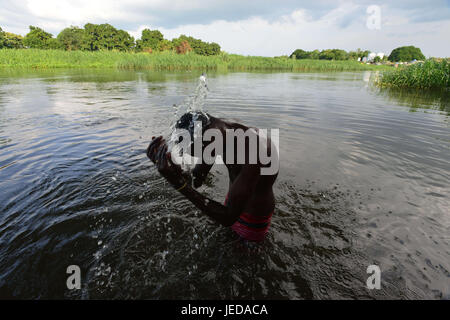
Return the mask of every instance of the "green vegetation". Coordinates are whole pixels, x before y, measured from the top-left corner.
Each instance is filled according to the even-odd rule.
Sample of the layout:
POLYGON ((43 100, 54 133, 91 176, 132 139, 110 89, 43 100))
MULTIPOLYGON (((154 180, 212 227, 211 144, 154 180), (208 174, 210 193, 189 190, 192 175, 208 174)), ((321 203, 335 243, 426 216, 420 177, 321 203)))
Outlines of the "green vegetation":
POLYGON ((183 55, 177 54, 173 51, 155 52, 151 54, 145 53, 126 52, 102 50, 92 52, 88 51, 75 51, 32 49, 21 49, 15 50, 1 49, 0 54, 0 67, 51 68, 82 68, 86 67, 109 68, 116 68, 134 70, 144 69, 157 70, 191 70, 195 69, 210 70, 225 70, 248 71, 254 70, 305 71, 343 71, 382 70, 389 67, 362 64, 355 61, 302 60, 290 59, 286 57, 277 58, 245 56, 223 53, 218 55, 206 56, 190 52, 183 55))
POLYGON ((95 51, 108 50, 130 52, 143 52, 150 53, 154 52, 173 51, 179 54, 185 54, 191 51, 199 55, 203 55, 207 56, 221 54, 220 46, 216 43, 210 43, 197 39, 183 35, 177 38, 171 40, 165 39, 162 33, 157 30, 144 29, 141 35, 141 39, 136 40, 127 32, 116 28, 109 24, 96 24, 88 23, 82 28, 72 26, 61 31, 55 39, 52 34, 38 27, 33 26, 29 26, 30 32, 23 37, 5 32, 0 28, 0 48, 15 48, 44 49, 61 49, 69 51, 81 50, 84 51, 95 51))
POLYGON ((18 49, 23 48, 23 38, 22 36, 7 32, 4 32, 0 27, 0 49, 4 48, 13 49, 18 49))
POLYGON ((80 28, 72 26, 73 27, 66 28, 64 29, 58 34, 57 39, 61 44, 64 49, 69 51, 76 50, 80 50, 85 47, 84 46, 84 30, 80 28))
POLYGON ((427 110, 436 110, 444 113, 448 116, 450 116, 450 106, 449 102, 450 96, 450 92, 445 90, 418 90, 414 88, 393 88, 387 87, 377 91, 377 94, 382 94, 389 100, 397 104, 399 103, 410 107, 410 112, 415 112, 422 111, 427 112, 427 110))
POLYGON ((146 48, 150 48, 153 50, 157 50, 158 48, 159 43, 163 41, 164 37, 162 33, 157 30, 155 30, 143 29, 141 39, 136 41, 136 46, 139 52, 146 48))
POLYGON ((425 56, 424 56, 419 48, 412 46, 402 46, 404 47, 399 47, 393 50, 389 56, 388 59, 392 62, 409 62, 415 60, 425 60, 425 56))
POLYGON ((0 27, 0 48, 1 50, 4 46, 5 40, 5 32, 3 32, 3 31, 0 27))
POLYGON ((54 41, 52 34, 49 33, 40 28, 32 26, 29 27, 30 31, 24 38, 23 41, 23 45, 30 48, 45 49, 55 49, 56 44, 54 41))
POLYGON ((83 45, 81 49, 90 51, 107 50, 129 51, 133 49, 135 44, 134 42, 134 38, 127 33, 127 32, 123 30, 119 30, 108 24, 100 24, 100 25, 88 23, 84 27, 84 37, 82 41, 83 45))
POLYGON ((201 55, 205 55, 207 56, 214 55, 218 55, 220 52, 220 46, 216 43, 207 43, 200 40, 192 37, 188 37, 184 35, 179 36, 181 37, 171 40, 176 48, 179 45, 184 42, 187 42, 192 49, 194 53, 201 55))
POLYGON ((318 50, 311 51, 307 51, 300 49, 296 49, 289 57, 301 60, 301 59, 324 60, 358 60, 358 58, 362 59, 363 57, 367 57, 370 51, 366 50, 367 51, 362 51, 361 49, 357 49, 357 51, 353 51, 347 52, 345 50, 337 49, 328 49, 320 51, 318 50))
POLYGON ((362 64, 356 61, 339 61, 317 60, 305 59, 299 60, 280 57, 279 58, 259 57, 232 55, 228 55, 228 57, 224 57, 228 64, 228 68, 231 70, 277 70, 300 71, 351 71, 374 70, 379 70, 388 67, 362 64))
POLYGON ((428 89, 444 89, 448 90, 450 87, 450 64, 448 60, 437 61, 433 59, 429 59, 423 63, 418 63, 408 66, 400 68, 394 71, 384 73, 378 80, 378 85, 382 87, 405 88, 428 89))

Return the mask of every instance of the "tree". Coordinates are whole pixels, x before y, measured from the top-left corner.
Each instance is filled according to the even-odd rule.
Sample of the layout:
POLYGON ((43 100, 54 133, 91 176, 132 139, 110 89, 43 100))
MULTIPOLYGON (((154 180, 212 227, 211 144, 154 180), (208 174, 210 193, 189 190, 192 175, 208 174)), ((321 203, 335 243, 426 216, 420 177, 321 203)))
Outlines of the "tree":
POLYGON ((46 49, 64 49, 64 46, 55 38, 51 38, 47 40, 46 45, 46 49))
POLYGON ((153 51, 158 50, 158 46, 160 42, 164 40, 163 34, 160 31, 156 30, 144 29, 141 35, 141 39, 136 41, 136 46, 139 51, 144 49, 145 48, 151 48, 153 51))
POLYGON ((294 57, 294 55, 296 59, 308 59, 310 55, 310 53, 301 49, 296 49, 290 56, 290 57, 294 57))
POLYGON ((5 33, 0 26, 0 48, 1 50, 4 46, 5 42, 5 33))
POLYGON ((23 37, 19 35, 13 33, 5 32, 4 47, 6 48, 15 49, 19 49, 24 47, 23 42, 23 37))
POLYGON ((11 49, 14 48, 16 49, 23 48, 23 38, 22 36, 7 32, 3 31, 1 27, 0 28, 0 49, 3 48, 7 48, 11 49))
POLYGON ((27 47, 32 48, 44 49, 48 49, 49 45, 48 41, 53 37, 51 33, 46 32, 42 29, 34 26, 29 26, 30 32, 25 36, 23 40, 23 44, 27 47))
POLYGON ((290 57, 294 57, 294 55, 296 59, 313 59, 318 60, 316 59, 329 60, 348 60, 350 56, 346 51, 339 49, 327 49, 320 52, 319 51, 319 50, 310 51, 306 51, 301 49, 297 49, 292 53, 290 57))
POLYGON ((186 54, 188 52, 192 51, 192 49, 188 41, 184 40, 183 39, 175 48, 177 53, 180 54, 186 54))
POLYGON ((309 52, 309 57, 307 58, 317 60, 319 59, 320 51, 316 49, 316 50, 309 52))
POLYGON ((114 37, 114 49, 121 51, 127 51, 132 50, 135 46, 135 42, 133 37, 127 32, 123 30, 117 30, 117 32, 114 37))
POLYGON ((370 51, 367 50, 363 51, 359 48, 355 51, 350 51, 348 54, 348 58, 352 60, 358 60, 358 58, 362 59, 363 57, 367 57, 369 55, 370 51))
POLYGON ((208 43, 203 41, 199 39, 196 39, 192 37, 184 35, 179 36, 181 37, 172 40, 172 43, 173 41, 175 47, 179 46, 181 42, 186 41, 187 41, 192 49, 196 54, 203 55, 216 55, 220 54, 220 47, 221 46, 216 43, 208 43))
POLYGON ((158 51, 168 51, 173 50, 173 43, 170 41, 166 39, 164 39, 158 43, 158 51))
POLYGON ((327 50, 322 50, 319 55, 319 59, 324 60, 333 60, 334 58, 334 54, 331 49, 325 49, 327 50))
POLYGON ((322 50, 319 55, 319 59, 324 60, 347 60, 349 59, 349 55, 345 50, 337 49, 325 49, 327 50, 322 50))
POLYGON ((370 55, 370 50, 364 50, 366 51, 362 51, 360 57, 362 61, 362 58, 367 57, 368 57, 369 53, 370 55))
POLYGON ((62 30, 58 35, 57 38, 58 40, 64 48, 66 50, 79 50, 81 49, 83 45, 83 41, 85 33, 84 34, 84 29, 75 26, 71 26, 62 30))
POLYGON ((109 24, 101 24, 99 25, 95 24, 87 23, 84 27, 83 49, 91 51, 104 50, 117 50, 124 51, 133 49, 134 45, 134 38, 128 34, 129 33, 123 30, 118 30, 109 24))
POLYGON ((220 45, 214 42, 210 43, 209 42, 208 49, 208 55, 216 55, 220 54, 221 49, 220 45))
POLYGON ((388 59, 392 62, 401 62, 399 61, 405 62, 415 60, 413 59, 420 60, 425 60, 425 56, 424 56, 419 48, 412 46, 402 46, 404 47, 399 47, 393 50, 389 56, 388 59))
POLYGON ((349 55, 348 54, 345 50, 339 49, 333 49, 332 51, 334 55, 334 60, 347 60, 349 59, 349 55))

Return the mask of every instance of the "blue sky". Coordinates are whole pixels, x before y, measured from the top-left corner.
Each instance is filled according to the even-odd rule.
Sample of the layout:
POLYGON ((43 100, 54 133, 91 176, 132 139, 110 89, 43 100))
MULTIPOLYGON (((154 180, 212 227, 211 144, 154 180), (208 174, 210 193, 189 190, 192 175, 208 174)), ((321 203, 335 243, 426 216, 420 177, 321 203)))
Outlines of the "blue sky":
POLYGON ((55 35, 65 27, 72 25, 83 26, 86 22, 99 23, 109 23, 117 27, 129 31, 134 37, 139 37, 143 28, 158 29, 169 39, 184 34, 219 43, 226 52, 252 55, 273 56, 289 54, 298 47, 307 50, 333 48, 342 48, 348 50, 359 48, 388 53, 394 48, 403 45, 414 45, 420 47, 426 56, 450 56, 450 0, 406 1, 337 1, 321 0, 305 1, 283 0, 238 0, 131 0, 127 1, 105 0, 0 0, 0 25, 4 30, 25 35, 30 24, 41 27, 55 35), (369 29, 366 24, 369 15, 366 10, 372 4, 380 7, 380 29, 369 29))

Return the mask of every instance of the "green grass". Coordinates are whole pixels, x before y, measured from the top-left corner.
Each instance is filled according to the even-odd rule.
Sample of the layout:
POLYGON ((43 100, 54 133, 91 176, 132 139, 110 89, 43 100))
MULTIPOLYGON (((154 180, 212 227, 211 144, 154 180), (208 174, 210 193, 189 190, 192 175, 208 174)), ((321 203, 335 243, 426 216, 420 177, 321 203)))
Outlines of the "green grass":
POLYGON ((446 60, 438 61, 430 59, 423 63, 419 63, 397 69, 398 70, 383 73, 377 82, 379 86, 383 87, 402 88, 427 89, 448 89, 450 86, 450 63, 446 60))
POLYGON ((389 67, 362 64, 355 61, 298 60, 286 58, 278 58, 247 56, 223 53, 216 56, 202 56, 191 53, 184 55, 179 55, 173 52, 135 53, 104 51, 95 52, 29 49, 1 49, 0 54, 0 68, 18 67, 23 68, 113 68, 132 70, 196 70, 263 71, 356 71, 385 69, 389 67))

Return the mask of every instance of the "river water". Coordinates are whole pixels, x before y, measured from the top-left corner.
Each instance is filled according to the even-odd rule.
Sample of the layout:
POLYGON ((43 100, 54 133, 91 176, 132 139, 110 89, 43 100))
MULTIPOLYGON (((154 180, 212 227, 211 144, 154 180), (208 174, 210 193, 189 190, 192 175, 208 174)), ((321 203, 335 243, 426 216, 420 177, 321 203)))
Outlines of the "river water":
MULTIPOLYGON (((277 203, 268 239, 257 253, 243 248, 229 229, 219 226, 201 213, 163 180, 144 154, 152 135, 167 132, 174 119, 174 104, 182 104, 195 90, 200 72, 140 72, 81 70, 38 71, 4 70, 0 72, 0 298, 84 298, 208 299, 237 298, 260 299, 415 299, 419 298, 450 299, 450 110, 448 94, 377 91, 370 83, 371 73, 240 73, 208 74, 209 91, 204 108, 213 115, 256 127, 280 129, 280 172, 275 188, 277 203), (68 265, 78 265, 81 270, 81 290, 67 290, 68 265), (367 289, 368 265, 378 265, 381 271, 381 289, 367 289)), ((226 171, 218 165, 201 191, 215 200, 223 201, 228 183, 226 171)))

